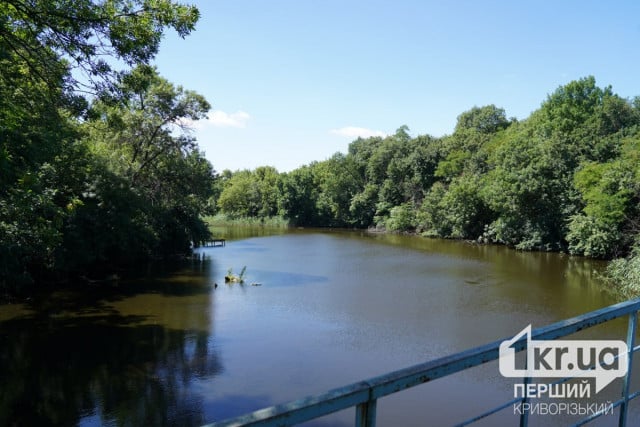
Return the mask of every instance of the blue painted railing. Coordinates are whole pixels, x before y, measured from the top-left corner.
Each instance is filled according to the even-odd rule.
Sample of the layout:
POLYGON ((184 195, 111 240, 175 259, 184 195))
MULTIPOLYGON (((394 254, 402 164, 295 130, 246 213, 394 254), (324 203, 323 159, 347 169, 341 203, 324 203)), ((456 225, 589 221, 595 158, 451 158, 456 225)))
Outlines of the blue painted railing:
MULTIPOLYGON (((207 425, 207 427, 256 426, 288 426, 308 421, 352 407, 356 407, 355 422, 356 427, 374 427, 376 420, 376 403, 379 398, 498 359, 500 344, 505 340, 500 340, 479 347, 376 377, 360 382, 332 390, 322 394, 263 409, 235 418, 207 425)), ((619 426, 624 427, 627 423, 629 401, 640 396, 640 391, 629 392, 632 369, 633 353, 640 348, 635 346, 635 340, 637 325, 637 313, 640 309, 640 299, 635 299, 555 323, 532 331, 531 340, 550 340, 557 339, 617 318, 628 316, 627 344, 629 353, 627 359, 628 369, 623 381, 622 397, 607 408, 619 408, 619 426)), ((525 400, 517 398, 489 410, 459 424, 461 426, 468 425, 525 400)), ((606 410, 591 414, 573 426, 582 425, 606 413, 606 410)), ((527 343, 524 337, 510 346, 517 351, 525 349, 527 343)), ((525 427, 528 422, 528 411, 523 411, 520 415, 520 426, 525 427)))

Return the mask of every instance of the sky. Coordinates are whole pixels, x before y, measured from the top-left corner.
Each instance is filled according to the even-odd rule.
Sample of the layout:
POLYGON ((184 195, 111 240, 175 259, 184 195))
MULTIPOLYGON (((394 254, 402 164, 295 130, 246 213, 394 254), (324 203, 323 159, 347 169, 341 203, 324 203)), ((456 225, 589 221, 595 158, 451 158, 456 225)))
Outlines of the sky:
POLYGON ((200 147, 218 172, 272 166, 285 173, 313 161, 323 161, 337 152, 347 153, 349 143, 358 137, 393 134, 402 124, 409 127, 411 136, 427 134, 438 137, 452 132, 458 115, 474 107, 492 104, 505 109, 507 116, 525 120, 559 86, 593 74, 599 87, 611 86, 616 94, 630 99, 640 94, 640 1, 546 0, 463 1, 449 0, 181 0, 198 7, 202 16, 194 32, 183 40, 171 31, 165 35, 155 62, 161 75, 176 84, 204 95, 212 106, 207 119, 194 124, 193 131, 200 147))

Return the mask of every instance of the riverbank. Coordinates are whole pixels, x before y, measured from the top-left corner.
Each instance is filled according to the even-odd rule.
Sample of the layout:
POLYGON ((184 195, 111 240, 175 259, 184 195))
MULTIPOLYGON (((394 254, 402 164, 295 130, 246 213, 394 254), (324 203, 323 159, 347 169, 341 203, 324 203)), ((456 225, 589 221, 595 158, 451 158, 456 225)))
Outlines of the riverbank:
POLYGON ((266 217, 235 217, 224 214, 216 214, 218 215, 204 217, 203 220, 211 227, 221 227, 244 226, 258 226, 278 228, 287 228, 291 226, 290 221, 280 216, 266 217))

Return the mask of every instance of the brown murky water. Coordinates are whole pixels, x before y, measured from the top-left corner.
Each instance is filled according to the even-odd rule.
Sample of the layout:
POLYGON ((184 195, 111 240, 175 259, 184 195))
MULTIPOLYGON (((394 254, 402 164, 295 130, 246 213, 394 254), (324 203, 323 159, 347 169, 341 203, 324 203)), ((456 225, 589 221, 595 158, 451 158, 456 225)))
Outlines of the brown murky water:
MULTIPOLYGON (((603 290, 596 273, 603 263, 555 254, 515 252, 506 248, 394 235, 369 235, 361 232, 300 230, 236 234, 228 230, 216 230, 229 238, 226 247, 200 248, 192 261, 150 269, 140 278, 105 288, 91 288, 89 292, 63 291, 22 304, 0 305, 0 425, 199 425, 317 393, 516 334, 527 325, 540 326, 612 304, 616 300, 603 290), (231 267, 236 274, 246 265, 245 284, 225 285, 224 276, 231 267)), ((450 425, 513 396, 513 381, 501 378, 494 363, 385 398, 378 403, 378 426, 450 425)), ((353 411, 347 411, 311 424, 325 426, 353 425, 353 411)), ((590 332, 594 337, 623 338, 623 325, 619 322, 590 332)), ((518 425, 513 412, 506 411, 479 425, 518 425)), ((558 425, 563 419, 549 416, 533 418, 530 425, 558 425)), ((619 392, 613 387, 601 400, 613 399, 619 392)), ((612 416, 595 425, 616 425, 612 416)))

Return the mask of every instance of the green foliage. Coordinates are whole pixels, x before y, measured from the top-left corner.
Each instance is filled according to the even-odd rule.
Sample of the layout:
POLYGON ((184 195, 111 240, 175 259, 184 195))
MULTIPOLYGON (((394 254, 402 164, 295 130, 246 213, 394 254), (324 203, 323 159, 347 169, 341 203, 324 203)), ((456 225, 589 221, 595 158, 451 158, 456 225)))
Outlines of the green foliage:
POLYGON ((324 226, 356 226, 361 225, 359 219, 351 216, 351 202, 354 196, 361 191, 363 183, 363 177, 358 174, 356 164, 351 157, 336 152, 330 159, 315 165, 314 170, 319 189, 318 199, 315 206, 318 211, 318 217, 324 219, 324 226))
POLYGON ((100 93, 107 91, 113 95, 118 92, 117 84, 123 70, 114 69, 113 63, 120 63, 128 66, 150 62, 157 52, 165 28, 172 28, 182 37, 188 35, 194 28, 199 16, 198 8, 177 4, 170 0, 103 0, 99 1, 85 0, 62 1, 40 0, 29 1, 19 0, 7 0, 0 4, 0 43, 3 51, 16 56, 29 72, 28 79, 42 83, 50 88, 58 88, 64 77, 64 85, 100 93), (76 74, 68 74, 68 68, 73 68, 76 74), (108 61, 110 57, 120 61, 108 61))
POLYGON ((591 76, 567 84, 558 88, 542 105, 539 111, 535 114, 537 122, 536 132, 546 138, 553 138, 565 145, 568 156, 566 160, 570 168, 575 169, 581 161, 605 161, 611 158, 612 153, 606 143, 609 136, 639 123, 638 111, 632 108, 629 102, 612 93, 611 86, 603 89, 596 86, 595 78, 591 76))
POLYGON ((492 214, 480 195, 481 183, 476 176, 464 175, 457 178, 447 186, 442 183, 435 183, 424 201, 418 216, 421 232, 428 236, 434 236, 463 239, 478 239, 482 234, 486 226, 491 222, 492 214))
POLYGON ((404 204, 391 208, 389 217, 385 222, 385 227, 391 231, 405 231, 414 230, 416 227, 416 218, 415 207, 410 203, 404 203, 404 204))
POLYGON ((450 184, 447 192, 442 199, 441 204, 443 210, 446 214, 447 219, 451 232, 447 237, 469 239, 476 239, 480 237, 486 227, 492 220, 493 214, 482 198, 480 194, 482 187, 482 183, 478 177, 474 175, 464 175, 457 178, 450 184))
POLYGON ((278 213, 279 175, 276 169, 272 167, 260 167, 253 171, 246 170, 228 174, 222 184, 222 188, 217 205, 224 213, 233 218, 251 217, 255 216, 263 218, 274 216, 278 213))
POLYGON ((568 204, 571 190, 570 171, 564 160, 566 156, 563 145, 553 140, 530 135, 525 126, 524 131, 517 132, 514 136, 496 150, 491 161, 495 166, 487 175, 485 188, 483 193, 488 205, 497 215, 498 222, 491 227, 490 238, 498 242, 524 249, 558 250, 564 247, 564 218, 565 209, 572 209, 568 204))
POLYGON ((471 130, 479 133, 492 134, 508 127, 512 122, 506 118, 506 114, 504 109, 498 108, 494 105, 481 107, 474 107, 470 110, 458 116, 455 133, 459 133, 471 130))
POLYGON ((434 237, 445 237, 451 235, 452 227, 447 217, 447 213, 442 209, 441 203, 447 193, 447 188, 443 183, 437 182, 431 188, 425 197, 417 215, 418 231, 427 236, 434 237))
POLYGON ((0 289, 17 293, 30 283, 57 282, 72 276, 102 273, 137 259, 189 251, 189 242, 206 235, 208 231, 200 216, 209 211, 213 187, 213 168, 198 151, 192 137, 184 131, 185 123, 204 117, 210 105, 201 96, 173 85, 161 78, 149 64, 157 51, 163 32, 171 27, 184 37, 192 30, 198 17, 198 9, 166 0, 36 1, 8 0, 0 4, 0 289), (92 106, 80 93, 94 94, 92 106))
POLYGON ((128 178, 132 185, 140 185, 148 188, 154 186, 154 182, 148 183, 148 179, 153 177, 153 170, 160 159, 175 153, 190 153, 195 147, 193 138, 186 130, 186 123, 204 118, 210 106, 202 96, 172 84, 158 75, 155 69, 148 67, 140 67, 133 69, 119 89, 123 96, 122 101, 116 104, 98 101, 93 104, 90 114, 95 119, 90 122, 89 131, 92 139, 100 140, 104 147, 95 147, 111 157, 112 168, 119 168, 118 172, 128 178))
POLYGON ((75 207, 65 222, 63 243, 57 251, 57 265, 60 270, 86 274, 89 269, 93 274, 106 273, 116 265, 120 265, 150 256, 158 243, 159 238, 152 226, 152 219, 143 198, 129 187, 126 180, 110 171, 99 163, 98 158, 91 171, 91 175, 87 177, 91 181, 79 199, 80 203, 75 207))
POLYGON ((638 198, 640 191, 640 170, 638 166, 638 159, 640 143, 640 135, 637 130, 623 138, 619 156, 614 160, 604 163, 587 162, 575 173, 574 182, 584 204, 583 212, 570 218, 568 238, 569 248, 572 253, 601 258, 610 258, 626 253, 633 242, 633 237, 638 231, 637 221, 639 217, 638 198))
POLYGON ((236 226, 276 228, 288 228, 291 224, 289 220, 283 217, 279 216, 263 218, 259 217, 241 217, 237 218, 228 216, 222 213, 211 216, 205 216, 204 219, 205 223, 210 227, 232 227, 236 226))
POLYGON ((615 289, 627 297, 637 297, 640 293, 640 245, 636 244, 627 258, 619 258, 610 262, 606 270, 606 276, 615 289))
POLYGON ((435 176, 440 178, 451 179, 459 175, 463 172, 466 163, 469 162, 473 155, 471 151, 464 149, 457 149, 449 152, 445 159, 439 162, 437 169, 435 172, 435 176))
POLYGON ((316 201, 318 197, 318 189, 316 184, 316 180, 312 166, 303 166, 289 173, 285 173, 281 175, 278 189, 279 193, 278 208, 279 213, 290 220, 295 225, 319 225, 318 213, 316 209, 316 201))
POLYGON ((544 129, 548 135, 556 133, 571 136, 581 131, 584 125, 592 121, 597 110, 602 106, 604 98, 612 96, 611 87, 603 89, 596 86, 595 78, 591 76, 567 84, 560 87, 550 95, 540 108, 544 118, 544 129))
POLYGON ((376 213, 381 210, 379 201, 379 187, 372 183, 368 183, 361 192, 354 195, 349 208, 350 214, 353 218, 357 218, 357 224, 363 227, 369 226, 376 217, 376 213))
POLYGON ((504 110, 491 105, 483 107, 475 107, 459 116, 455 131, 451 136, 442 139, 442 157, 435 171, 435 176, 445 181, 449 181, 463 173, 481 175, 487 172, 489 168, 487 161, 495 141, 515 120, 507 120, 504 110))
POLYGON ((68 206, 73 206, 77 198, 78 181, 85 165, 83 148, 77 143, 77 127, 71 116, 70 107, 60 88, 49 88, 42 82, 32 81, 28 70, 23 67, 17 54, 8 50, 4 40, 0 38, 0 105, 0 252, 0 288, 15 291, 40 278, 55 265, 55 252, 62 240, 62 229, 68 206))
MULTIPOLYGON (((106 175, 111 174, 120 182, 115 187, 98 187, 93 191, 97 198, 102 197, 102 210, 91 213, 94 218, 100 212, 106 216, 105 221, 117 221, 113 228, 123 233, 113 242, 124 242, 119 256, 138 260, 141 256, 158 255, 165 256, 189 251, 190 241, 204 241, 208 234, 206 225, 200 217, 209 211, 209 199, 213 193, 213 168, 197 149, 195 142, 186 129, 184 123, 204 117, 210 105, 200 95, 173 85, 159 76, 153 68, 134 69, 120 90, 124 94, 123 102, 116 104, 98 101, 91 106, 95 119, 86 123, 88 143, 97 159, 106 166, 106 175), (139 241, 140 245, 133 244, 127 252, 127 237, 139 241), (127 200, 134 201, 127 206, 127 200)), ((99 235, 98 238, 110 241, 110 236, 99 235)), ((115 259, 108 253, 100 258, 115 259)), ((104 182, 116 183, 112 177, 104 182)))
POLYGON ((610 227, 604 220, 590 216, 579 214, 572 217, 570 221, 567 237, 569 244, 569 251, 572 253, 597 258, 608 258, 619 252, 618 248, 623 236, 617 227, 610 227))
POLYGON ((257 215, 260 196, 257 189, 257 185, 253 182, 250 171, 241 171, 235 173, 230 177, 223 181, 223 189, 216 204, 218 208, 226 214, 232 217, 253 216, 257 215))

